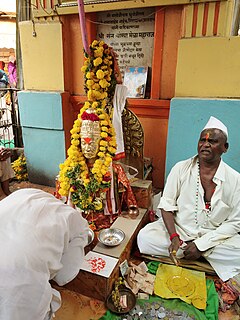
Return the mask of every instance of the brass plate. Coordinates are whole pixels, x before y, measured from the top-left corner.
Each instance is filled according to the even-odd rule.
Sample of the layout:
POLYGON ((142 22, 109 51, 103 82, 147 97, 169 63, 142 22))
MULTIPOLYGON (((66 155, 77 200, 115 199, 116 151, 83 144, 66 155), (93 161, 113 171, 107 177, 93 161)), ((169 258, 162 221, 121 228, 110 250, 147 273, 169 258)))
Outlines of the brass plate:
POLYGON ((113 304, 111 293, 108 297, 106 301, 106 305, 107 309, 108 309, 113 312, 118 314, 122 314, 127 313, 135 307, 136 303, 136 297, 131 290, 127 289, 119 289, 119 293, 121 297, 122 296, 126 295, 127 297, 127 308, 122 309, 124 310, 119 311, 115 308, 114 303, 113 304))

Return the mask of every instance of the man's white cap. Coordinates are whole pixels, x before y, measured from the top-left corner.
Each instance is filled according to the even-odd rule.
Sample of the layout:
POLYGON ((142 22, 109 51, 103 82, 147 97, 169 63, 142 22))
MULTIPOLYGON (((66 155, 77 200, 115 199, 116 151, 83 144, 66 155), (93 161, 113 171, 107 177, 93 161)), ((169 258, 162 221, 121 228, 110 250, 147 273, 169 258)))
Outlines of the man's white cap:
POLYGON ((221 121, 216 118, 212 116, 211 116, 207 123, 203 129, 202 131, 204 131, 206 129, 218 129, 222 131, 223 131, 228 138, 228 132, 227 128, 221 121))

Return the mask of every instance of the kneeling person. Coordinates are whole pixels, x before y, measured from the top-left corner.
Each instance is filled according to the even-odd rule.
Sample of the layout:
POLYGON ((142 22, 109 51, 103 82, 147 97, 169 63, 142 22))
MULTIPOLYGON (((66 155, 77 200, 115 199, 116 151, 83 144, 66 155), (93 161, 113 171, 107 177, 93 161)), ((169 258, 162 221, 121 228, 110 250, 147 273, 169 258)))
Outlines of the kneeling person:
POLYGON ((51 320, 53 314, 60 306, 60 295, 56 290, 52 289, 49 280, 53 279, 59 285, 63 285, 74 279, 78 274, 84 255, 84 248, 87 244, 88 232, 88 224, 78 211, 63 203, 52 195, 41 190, 33 189, 22 189, 14 192, 0 202, 0 240, 1 244, 0 251, 1 260, 0 267, 0 319, 9 320, 51 320))

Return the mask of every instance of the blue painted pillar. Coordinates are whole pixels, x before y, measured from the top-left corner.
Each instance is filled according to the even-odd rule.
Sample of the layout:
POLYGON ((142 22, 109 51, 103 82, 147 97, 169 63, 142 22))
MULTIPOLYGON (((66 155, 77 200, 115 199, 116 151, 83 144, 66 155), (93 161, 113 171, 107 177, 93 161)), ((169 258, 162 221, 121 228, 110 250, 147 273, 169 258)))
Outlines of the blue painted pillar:
POLYGON ((20 119, 23 134, 24 151, 27 161, 27 165, 30 182, 44 185, 53 186, 55 185, 55 178, 59 170, 59 164, 64 161, 66 156, 65 147, 65 137, 63 115, 63 101, 61 92, 44 92, 22 91, 18 93, 20 119))

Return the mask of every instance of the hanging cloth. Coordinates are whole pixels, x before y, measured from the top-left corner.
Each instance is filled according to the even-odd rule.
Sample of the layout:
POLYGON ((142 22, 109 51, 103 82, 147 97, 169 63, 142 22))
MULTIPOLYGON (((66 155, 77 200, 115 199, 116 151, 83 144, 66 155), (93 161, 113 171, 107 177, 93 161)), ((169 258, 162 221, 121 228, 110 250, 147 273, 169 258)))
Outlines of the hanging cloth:
POLYGON ((116 134, 117 147, 116 154, 114 158, 114 160, 118 160, 123 158, 125 157, 124 144, 123 134, 122 123, 122 113, 125 106, 127 93, 128 90, 127 87, 121 84, 117 84, 116 86, 115 93, 113 99, 113 124, 116 134))

